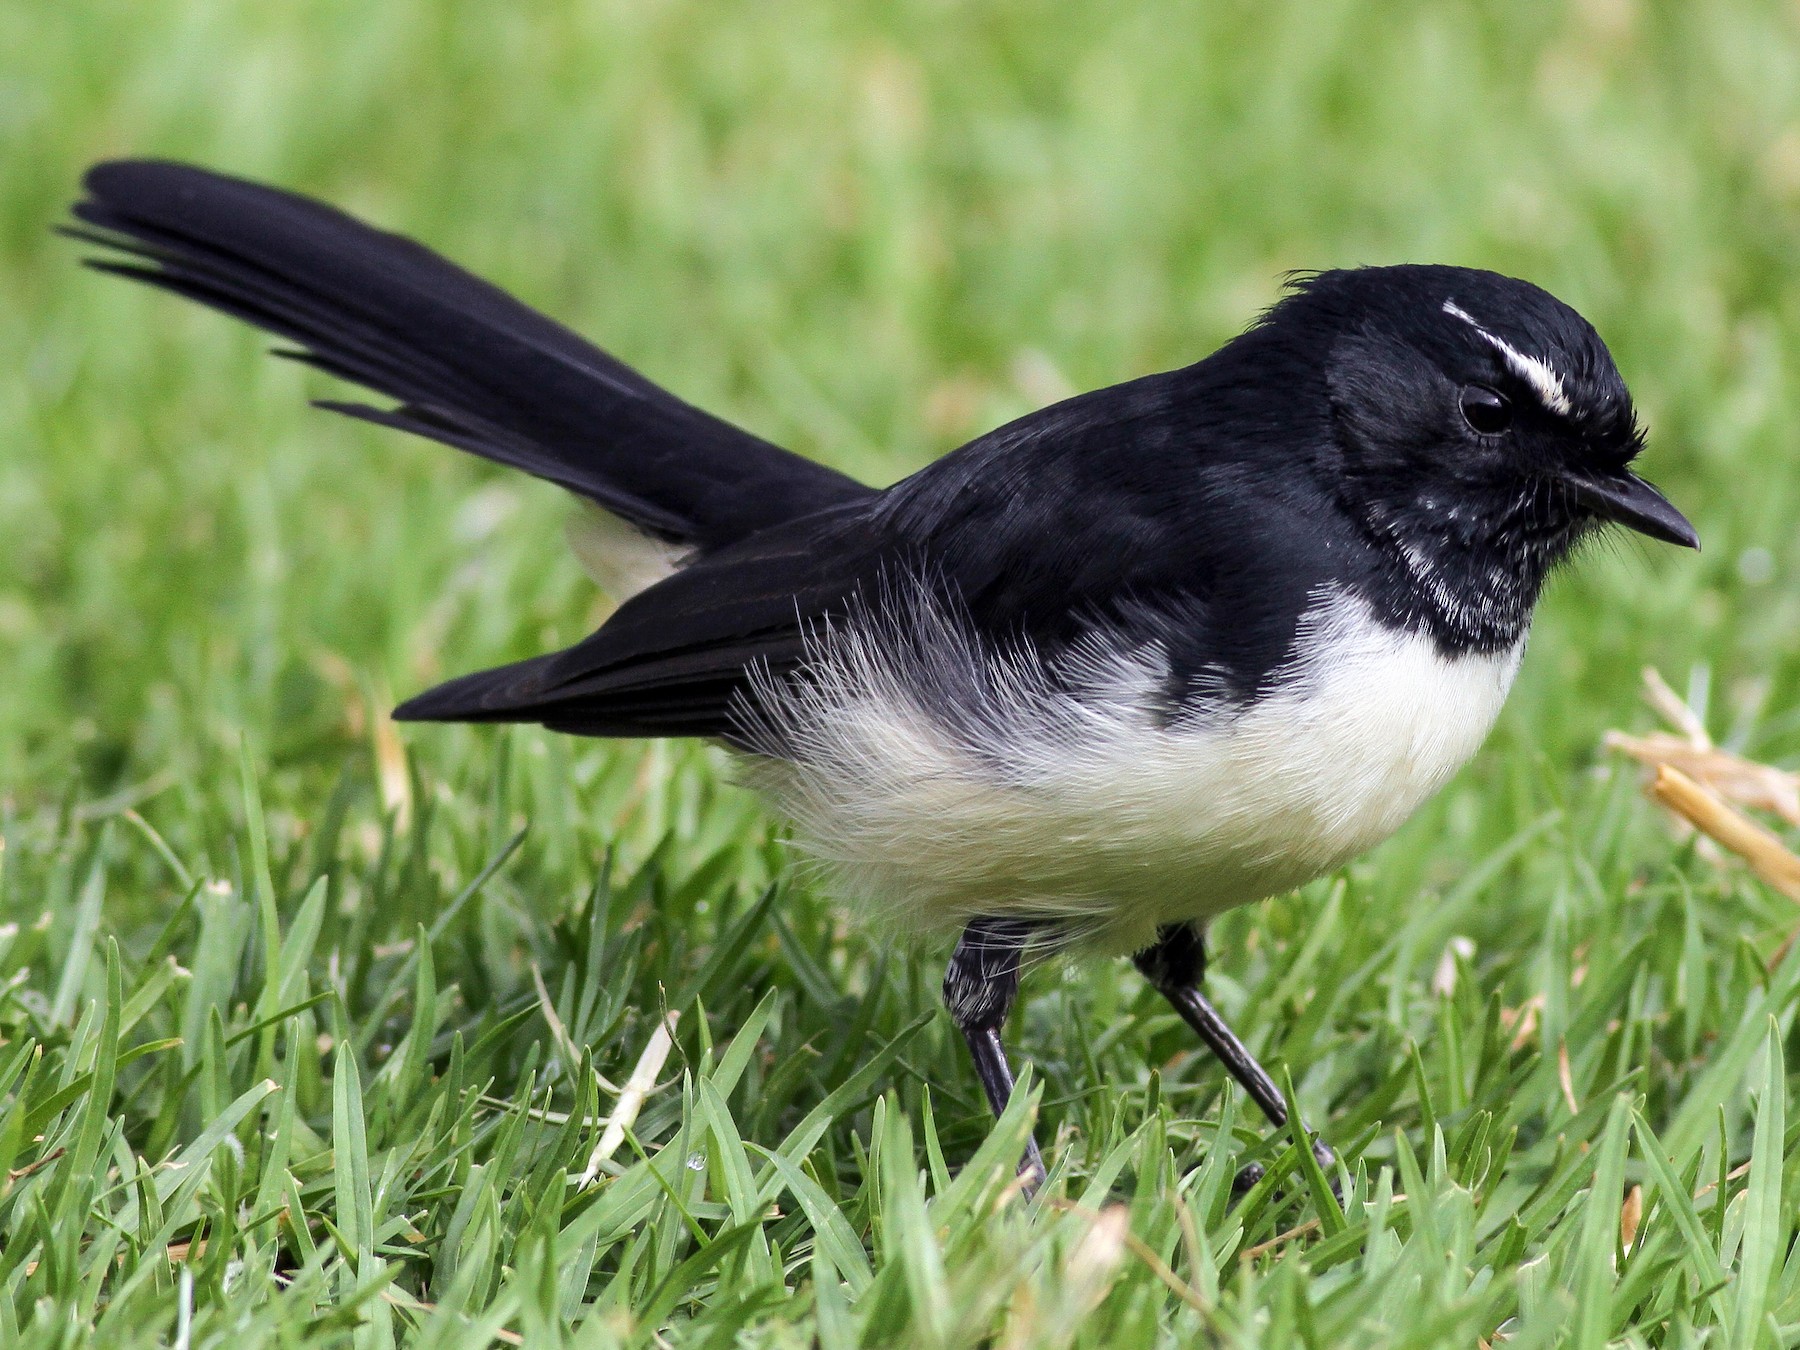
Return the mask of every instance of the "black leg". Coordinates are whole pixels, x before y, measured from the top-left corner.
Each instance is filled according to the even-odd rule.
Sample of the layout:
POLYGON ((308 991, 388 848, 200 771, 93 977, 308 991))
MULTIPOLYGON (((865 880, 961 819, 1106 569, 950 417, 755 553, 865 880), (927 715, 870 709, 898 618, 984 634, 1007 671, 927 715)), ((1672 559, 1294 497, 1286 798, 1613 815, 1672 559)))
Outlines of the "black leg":
MULTIPOLYGON (((1161 928, 1156 943, 1132 958, 1140 971, 1182 1016, 1278 1130, 1288 1124, 1287 1105, 1278 1087, 1199 989, 1205 966, 1204 935, 1195 925, 1183 924, 1161 928)), ((1320 1139, 1311 1134, 1313 1154, 1336 1188, 1334 1152, 1320 1139)), ((1260 1180, 1265 1169, 1253 1162, 1239 1173, 1234 1189, 1243 1192, 1260 1180)))
MULTIPOLYGON (((1017 920, 979 919, 968 924, 950 960, 942 987, 946 1006, 968 1045, 979 1077, 995 1116, 1000 1115, 1009 1100, 1015 1083, 999 1036, 1017 993, 1021 960, 1031 935, 1031 926, 1017 920)), ((1044 1179, 1046 1172, 1035 1139, 1030 1139, 1019 1170, 1028 1194, 1044 1179)))

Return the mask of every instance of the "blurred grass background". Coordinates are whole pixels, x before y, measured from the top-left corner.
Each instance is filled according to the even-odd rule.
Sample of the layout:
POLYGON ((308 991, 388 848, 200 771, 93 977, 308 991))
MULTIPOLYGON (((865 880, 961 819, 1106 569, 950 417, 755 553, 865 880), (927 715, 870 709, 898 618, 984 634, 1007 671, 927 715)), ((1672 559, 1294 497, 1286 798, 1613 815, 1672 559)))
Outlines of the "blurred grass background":
MULTIPOLYGON (((1779 3, 1380 4, 813 4, 298 2, 0 0, 0 892, 8 1037, 81 1068, 80 1008, 108 993, 97 933, 120 940, 127 997, 172 952, 191 976, 211 931, 219 984, 172 983, 141 1016, 187 1038, 173 1077, 140 1062, 139 1096, 94 1107, 118 1149, 169 1149, 201 1129, 190 1081, 209 1014, 246 1028, 272 976, 248 840, 266 810, 270 899, 287 922, 316 875, 331 877, 308 988, 335 993, 293 1025, 333 1024, 378 1073, 415 993, 395 954, 527 822, 527 840, 442 937, 440 980, 461 990, 433 1051, 495 1031, 493 1098, 568 1091, 578 1065, 525 1067, 536 961, 559 1000, 610 990, 594 1061, 622 1080, 662 999, 714 995, 686 1008, 685 1063, 702 1063, 701 1024, 725 1040, 773 987, 784 1055, 838 1034, 849 1008, 876 1007, 825 1070, 766 1102, 764 1147, 934 999, 935 958, 884 960, 802 887, 783 882, 773 920, 752 902, 784 870, 769 827, 705 750, 563 741, 526 730, 380 728, 390 702, 439 678, 574 640, 603 613, 560 541, 561 495, 455 455, 307 409, 331 384, 262 354, 267 343, 220 318, 79 271, 79 249, 48 234, 94 158, 175 156, 313 193, 423 240, 589 335, 694 402, 849 471, 885 483, 996 423, 1071 392, 1197 359, 1271 302, 1287 269, 1405 261, 1460 262, 1531 278, 1582 310, 1610 343, 1651 429, 1644 469, 1697 521, 1707 548, 1697 559, 1622 541, 1597 549, 1553 586, 1514 698, 1487 752, 1418 821, 1348 876, 1220 924, 1217 986, 1259 1044, 1288 1057, 1314 1117, 1343 1112, 1375 1178, 1400 1128, 1426 1153, 1439 1115, 1406 1050, 1487 1016, 1427 988, 1452 932, 1475 941, 1469 971, 1515 1007, 1573 954, 1609 952, 1621 975, 1554 996, 1594 1040, 1574 1060, 1597 1093, 1675 1026, 1686 1051, 1730 1039, 1788 919, 1780 903, 1676 847, 1594 748, 1604 726, 1635 723, 1638 667, 1659 664, 1736 747, 1778 762, 1800 755, 1800 461, 1792 442, 1800 400, 1800 13, 1779 3), (590 964, 600 930, 643 943, 628 975, 590 964), (92 876, 106 887, 92 921, 72 918, 92 876), (721 967, 721 931, 746 945, 721 967)), ((1219 1074, 1169 1031, 1130 975, 1041 976, 1018 1041, 1048 1074, 1047 1135, 1068 1128, 1071 1175, 1086 1174, 1108 1134, 1176 1116, 1220 1138, 1219 1074), (1173 1106, 1150 1068, 1192 1085, 1173 1106)), ((953 1164, 986 1132, 952 1036, 928 1027, 893 1108, 916 1122, 929 1077, 953 1164)), ((915 1299, 857 1304, 865 1344, 975 1343, 1004 1320, 979 1300, 924 1324, 908 1264, 853 1222, 915 1299)), ((1212 1329, 1256 1341, 1330 1283, 1297 1252, 1250 1263, 1212 1329)), ((1552 1143, 1560 1087, 1529 1049, 1493 1085, 1492 1117, 1552 1143)), ((89 1319, 118 1291, 0 1254, 20 1337, 44 1288, 89 1319)), ((854 1216, 873 1122, 864 1099, 833 1115, 827 1186, 854 1216)), ((1728 1125, 1694 1166, 1748 1156, 1747 1098, 1714 1084, 1728 1125)), ((0 1232, 17 1252, 66 1231, 31 1228, 32 1185, 7 1183, 0 1232)), ((1675 1052, 1637 1085, 1659 1127, 1687 1099, 1675 1052)), ((835 1336, 801 1289, 742 1323, 835 1336)), ((1503 1316, 1520 1316, 1531 1245, 1493 1258, 1503 1316)), ((205 1059, 238 1092, 298 1051, 205 1059)), ((970 1271, 1026 1269, 1028 1248, 971 1235, 970 1271)), ((334 1212, 325 1152, 292 1166, 305 1205, 334 1212)), ((136 1307, 148 1336, 176 1314, 177 1288, 159 1275, 136 1307)), ((1681 1321, 1617 1294, 1604 1335, 1681 1321)), ((1534 1212, 1530 1244, 1586 1232, 1577 1209, 1534 1212)), ((332 1138, 331 1065, 318 1050, 313 1126, 332 1138)), ((1162 1336, 1195 1311, 1172 1298, 1145 1315, 1162 1336)), ((675 1105, 645 1126, 658 1143, 697 1118, 675 1105)), ((671 1270, 686 1250, 666 1213, 658 1266, 671 1270)), ((1520 1186, 1564 1165, 1521 1151, 1520 1186)), ((1493 1334, 1486 1302, 1446 1335, 1493 1334)), ((1483 1109, 1465 1086, 1443 1119, 1483 1109)), ((1360 1306, 1344 1327, 1390 1326, 1360 1306)), ((1170 1179, 1208 1152, 1173 1152, 1170 1179)))

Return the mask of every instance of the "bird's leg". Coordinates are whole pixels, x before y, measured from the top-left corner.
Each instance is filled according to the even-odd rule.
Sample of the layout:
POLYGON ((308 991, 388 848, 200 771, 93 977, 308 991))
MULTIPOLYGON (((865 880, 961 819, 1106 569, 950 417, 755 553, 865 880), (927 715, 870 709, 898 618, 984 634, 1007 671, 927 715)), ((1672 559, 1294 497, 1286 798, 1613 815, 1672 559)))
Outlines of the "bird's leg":
MULTIPOLYGON (((987 1098, 996 1117, 1003 1113, 1015 1085, 1000 1034, 1017 993, 1022 957, 1031 936, 1031 925, 1017 920, 982 918, 967 925, 950 960, 942 987, 946 1006, 967 1043, 987 1098)), ((1034 1137, 1029 1140, 1019 1170, 1029 1194, 1047 1175, 1034 1137)))
MULTIPOLYGON (((1284 1128, 1288 1122, 1287 1105, 1279 1088, 1199 989, 1205 966, 1204 934, 1194 924, 1180 924, 1161 927, 1156 943, 1133 956, 1138 969, 1188 1023, 1275 1127, 1284 1128)), ((1315 1157, 1336 1188, 1334 1152, 1320 1138, 1309 1133, 1315 1157)), ((1233 1188, 1241 1194, 1262 1178, 1265 1169, 1254 1162, 1240 1171, 1233 1188)))

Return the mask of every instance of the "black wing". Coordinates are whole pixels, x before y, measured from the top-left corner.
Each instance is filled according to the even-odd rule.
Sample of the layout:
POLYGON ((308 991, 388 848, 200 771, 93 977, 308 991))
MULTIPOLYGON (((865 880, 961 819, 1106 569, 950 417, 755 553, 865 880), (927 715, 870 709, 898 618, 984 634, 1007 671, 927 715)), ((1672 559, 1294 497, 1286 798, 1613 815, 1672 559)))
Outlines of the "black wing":
POLYGON ((846 613, 858 595, 869 593, 904 557, 861 504, 786 523, 702 558, 625 602, 599 631, 569 649, 448 681, 408 701, 394 713, 401 720, 541 723, 554 730, 594 736, 731 736, 744 730, 735 718, 756 669, 780 674, 801 661, 808 633, 846 613))
MULTIPOLYGON (((397 715, 407 719, 540 722, 554 729, 593 735, 735 735, 756 668, 780 674, 805 658, 808 638, 855 611, 860 622, 874 608, 904 627, 909 616, 894 597, 928 594, 968 626, 987 650, 1028 650, 1049 664, 1099 630, 1126 644, 1155 643, 1172 662, 1172 699, 1191 673, 1223 668, 1252 682, 1281 658, 1320 566, 1318 551, 1303 539, 1282 550, 1242 547, 1294 511, 1250 489, 1183 431, 1169 377, 1154 377, 1046 409, 972 443, 870 500, 779 525, 703 558, 631 599, 595 634, 568 650, 453 681, 402 706, 397 715)), ((928 702, 980 700, 982 683, 934 666, 933 654, 896 631, 928 702)))

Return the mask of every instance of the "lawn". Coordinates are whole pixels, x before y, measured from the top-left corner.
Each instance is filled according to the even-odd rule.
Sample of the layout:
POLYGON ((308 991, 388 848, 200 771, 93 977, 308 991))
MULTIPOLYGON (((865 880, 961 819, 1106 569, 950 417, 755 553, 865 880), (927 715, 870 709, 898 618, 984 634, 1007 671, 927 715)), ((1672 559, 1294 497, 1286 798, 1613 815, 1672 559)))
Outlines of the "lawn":
POLYGON ((0 0, 0 1345, 930 1347, 1800 1344, 1800 1123, 1796 906, 1674 832, 1600 734, 1649 727, 1638 671, 1660 667, 1726 746, 1778 765, 1800 757, 1800 14, 1780 3, 1288 4, 705 5, 667 0, 473 6, 434 0, 0 0), (121 153, 174 155, 313 192, 423 239, 569 322, 695 402, 870 480, 888 482, 981 430, 1070 392, 1197 359, 1253 318, 1290 269, 1411 260, 1482 265, 1536 280, 1585 312, 1611 344, 1652 433, 1644 468, 1699 525, 1701 556, 1619 541, 1593 549, 1552 586, 1512 702, 1479 760, 1393 841, 1339 875, 1219 922, 1208 989, 1343 1157, 1341 1210, 1126 964, 1036 971, 1011 1029, 1053 1175, 1034 1204, 1007 1190, 1027 1100, 995 1131, 937 993, 944 951, 900 949, 857 928, 791 868, 778 831, 707 747, 566 740, 531 729, 393 727, 385 710, 436 679, 575 640, 605 609, 562 546, 563 496, 445 450, 307 408, 339 389, 226 320, 78 269, 79 248, 49 235, 88 161, 121 153), (1232 1173, 1258 1158, 1271 1179, 1234 1205, 1232 1173), (642 1108, 607 1134, 622 1094, 642 1108))

